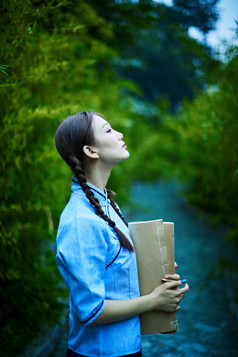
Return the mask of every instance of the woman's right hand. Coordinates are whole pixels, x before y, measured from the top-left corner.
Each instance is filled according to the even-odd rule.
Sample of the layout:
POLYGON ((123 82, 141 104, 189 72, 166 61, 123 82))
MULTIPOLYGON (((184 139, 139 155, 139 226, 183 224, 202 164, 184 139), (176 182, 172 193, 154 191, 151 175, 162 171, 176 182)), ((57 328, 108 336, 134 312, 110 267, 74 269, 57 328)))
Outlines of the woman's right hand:
POLYGON ((185 284, 184 288, 180 288, 178 287, 184 284, 180 280, 168 280, 168 281, 161 285, 157 287, 151 292, 150 296, 152 300, 152 304, 153 306, 152 310, 156 310, 168 312, 174 312, 179 310, 180 308, 180 301, 184 298, 186 293, 188 292, 189 288, 188 284, 185 284))
POLYGON ((150 294, 127 300, 105 300, 105 306, 103 310, 96 320, 93 321, 92 325, 102 324, 124 320, 149 311, 158 310, 168 312, 172 312, 176 311, 180 309, 179 305, 181 300, 185 297, 185 293, 189 290, 187 283, 183 288, 179 288, 179 286, 183 285, 184 281, 179 280, 180 276, 177 274, 173 274, 171 275, 167 275, 164 284, 155 288, 150 294))

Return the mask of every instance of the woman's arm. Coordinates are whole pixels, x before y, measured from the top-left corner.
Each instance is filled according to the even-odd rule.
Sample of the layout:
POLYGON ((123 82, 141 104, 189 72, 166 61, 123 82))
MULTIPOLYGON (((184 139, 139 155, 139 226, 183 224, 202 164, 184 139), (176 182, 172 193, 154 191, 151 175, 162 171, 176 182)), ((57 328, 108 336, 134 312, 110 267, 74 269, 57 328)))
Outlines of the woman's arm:
POLYGON ((155 310, 170 312, 176 311, 180 309, 179 302, 185 297, 185 293, 190 289, 187 283, 183 288, 178 289, 182 284, 181 280, 170 280, 154 289, 150 294, 136 298, 128 300, 107 300, 104 308, 100 315, 93 322, 91 325, 103 324, 113 322, 124 320, 145 312, 155 310))

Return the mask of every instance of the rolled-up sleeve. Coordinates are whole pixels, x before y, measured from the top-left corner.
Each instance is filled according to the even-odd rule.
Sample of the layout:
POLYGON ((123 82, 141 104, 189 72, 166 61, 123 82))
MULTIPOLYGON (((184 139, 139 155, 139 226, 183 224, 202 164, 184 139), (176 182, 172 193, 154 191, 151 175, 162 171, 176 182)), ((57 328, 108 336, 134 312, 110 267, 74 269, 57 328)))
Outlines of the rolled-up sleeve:
POLYGON ((57 237, 57 263, 60 271, 70 292, 71 305, 74 313, 80 323, 88 325, 94 321, 102 311, 105 305, 105 291, 104 278, 106 262, 107 248, 107 244, 105 238, 105 227, 97 217, 93 220, 87 217, 77 217, 66 224, 60 224, 57 237))

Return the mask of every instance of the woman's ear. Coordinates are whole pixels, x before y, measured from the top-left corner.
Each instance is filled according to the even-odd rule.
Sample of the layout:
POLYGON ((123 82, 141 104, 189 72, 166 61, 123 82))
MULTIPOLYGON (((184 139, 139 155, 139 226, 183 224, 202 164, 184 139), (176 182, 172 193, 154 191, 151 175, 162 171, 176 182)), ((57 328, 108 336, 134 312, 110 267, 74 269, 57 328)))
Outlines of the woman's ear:
POLYGON ((96 159, 100 157, 99 156, 95 149, 93 147, 86 145, 83 147, 83 151, 86 156, 90 158, 96 159))

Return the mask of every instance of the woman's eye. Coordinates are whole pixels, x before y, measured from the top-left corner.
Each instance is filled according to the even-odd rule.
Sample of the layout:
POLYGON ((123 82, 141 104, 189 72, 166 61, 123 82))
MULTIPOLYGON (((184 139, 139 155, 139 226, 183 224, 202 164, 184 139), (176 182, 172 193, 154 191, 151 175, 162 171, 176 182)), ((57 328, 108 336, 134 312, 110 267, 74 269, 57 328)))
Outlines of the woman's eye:
POLYGON ((109 128, 106 132, 108 133, 112 131, 111 127, 110 130, 109 128))

